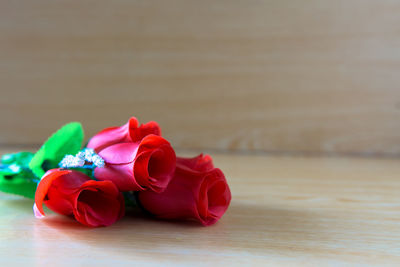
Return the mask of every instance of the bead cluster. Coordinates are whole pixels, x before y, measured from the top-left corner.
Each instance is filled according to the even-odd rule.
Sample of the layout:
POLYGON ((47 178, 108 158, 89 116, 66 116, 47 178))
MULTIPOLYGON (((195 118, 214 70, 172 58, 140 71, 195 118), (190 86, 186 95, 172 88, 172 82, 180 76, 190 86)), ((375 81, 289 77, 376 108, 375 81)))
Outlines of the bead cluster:
POLYGON ((77 168, 86 166, 101 167, 99 168, 104 167, 105 163, 103 159, 97 154, 96 154, 94 150, 89 148, 85 148, 76 154, 75 156, 71 155, 66 155, 63 159, 58 165, 62 168, 77 168), (92 165, 84 165, 87 163, 92 163, 92 165))

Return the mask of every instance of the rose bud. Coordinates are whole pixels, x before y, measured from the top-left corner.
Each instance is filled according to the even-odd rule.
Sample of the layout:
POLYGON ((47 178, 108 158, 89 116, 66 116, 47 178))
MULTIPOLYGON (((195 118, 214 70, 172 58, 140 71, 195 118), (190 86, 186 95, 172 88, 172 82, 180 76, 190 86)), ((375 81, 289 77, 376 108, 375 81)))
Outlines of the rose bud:
POLYGON ((176 170, 174 176, 165 191, 161 193, 149 191, 138 192, 139 205, 150 213, 159 218, 170 219, 184 219, 195 220, 206 226, 213 224, 219 220, 228 208, 231 200, 231 193, 224 175, 220 169, 214 167, 210 156, 199 155, 198 157, 192 158, 177 158, 176 170))
POLYGON ((161 130, 158 124, 152 121, 145 124, 139 125, 138 121, 135 117, 131 117, 125 125, 118 127, 113 127, 107 128, 101 131, 91 138, 88 143, 87 147, 94 149, 97 153, 105 148, 114 144, 121 143, 137 142, 141 141, 144 137, 150 134, 161 135, 161 130))
POLYGON ((41 180, 37 188, 35 196, 35 203, 34 207, 36 216, 40 217, 44 216, 43 203, 51 210, 62 215, 73 216, 76 220, 85 225, 94 227, 111 225, 124 215, 125 208, 123 195, 111 181, 96 181, 81 172, 70 170, 54 169, 48 171, 41 180))
POLYGON ((157 192, 162 192, 166 187, 172 178, 175 169, 176 159, 175 153, 169 142, 160 136, 154 135, 146 135, 140 142, 134 143, 121 143, 112 145, 100 151, 99 154, 105 162, 105 166, 101 168, 96 168, 94 174, 97 180, 111 180, 118 187, 120 191, 138 191, 148 189, 157 192))

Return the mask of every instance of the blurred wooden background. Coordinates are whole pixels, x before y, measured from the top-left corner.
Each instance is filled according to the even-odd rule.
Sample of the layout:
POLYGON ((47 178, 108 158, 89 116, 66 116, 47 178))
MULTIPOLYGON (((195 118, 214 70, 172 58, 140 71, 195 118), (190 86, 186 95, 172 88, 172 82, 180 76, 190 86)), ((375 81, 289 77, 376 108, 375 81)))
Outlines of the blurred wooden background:
POLYGON ((224 151, 252 151, 400 156, 400 1, 352 0, 331 1, 325 0, 299 1, 128 1, 124 0, 104 1, 0 0, 0 145, 34 145, 42 143, 48 135, 66 122, 74 120, 82 122, 88 136, 105 127, 124 123, 131 116, 137 116, 143 122, 155 120, 161 124, 164 134, 177 148, 212 149, 224 151))

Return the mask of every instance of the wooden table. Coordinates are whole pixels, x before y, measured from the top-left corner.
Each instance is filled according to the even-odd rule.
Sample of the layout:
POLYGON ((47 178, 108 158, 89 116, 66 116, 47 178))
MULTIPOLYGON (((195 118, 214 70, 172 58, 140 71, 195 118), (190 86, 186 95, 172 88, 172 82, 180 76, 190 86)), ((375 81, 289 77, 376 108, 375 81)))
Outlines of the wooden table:
POLYGON ((22 265, 51 266, 89 266, 134 265, 138 266, 159 264, 163 266, 232 265, 351 265, 400 265, 400 161, 396 159, 374 159, 326 157, 223 155, 214 154, 216 165, 225 171, 233 196, 231 206, 223 218, 215 226, 205 227, 189 224, 153 220, 131 211, 124 219, 109 227, 92 229, 82 226, 68 218, 52 214, 41 220, 33 217, 31 200, 0 194, 0 266, 22 265))

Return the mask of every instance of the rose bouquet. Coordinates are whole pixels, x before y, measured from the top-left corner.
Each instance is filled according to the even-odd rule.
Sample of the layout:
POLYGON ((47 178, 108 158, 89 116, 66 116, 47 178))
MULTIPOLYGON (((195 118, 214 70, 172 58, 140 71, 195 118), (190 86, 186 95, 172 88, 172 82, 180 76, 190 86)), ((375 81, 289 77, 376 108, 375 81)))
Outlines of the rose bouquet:
POLYGON ((126 205, 136 205, 152 216, 162 219, 185 220, 194 220, 206 226, 213 224, 219 220, 228 208, 231 198, 231 193, 223 172, 214 167, 211 156, 201 154, 194 158, 176 157, 175 152, 170 143, 161 136, 161 129, 155 121, 140 125, 137 119, 132 117, 124 126, 106 128, 91 138, 86 146, 82 148, 84 136, 81 124, 75 122, 65 125, 50 137, 36 153, 24 152, 3 155, 0 164, 0 191, 15 194, 34 199, 33 209, 36 217, 40 218, 44 216, 43 204, 53 211, 60 214, 70 216, 82 224, 94 227, 111 225, 124 216, 126 205))

